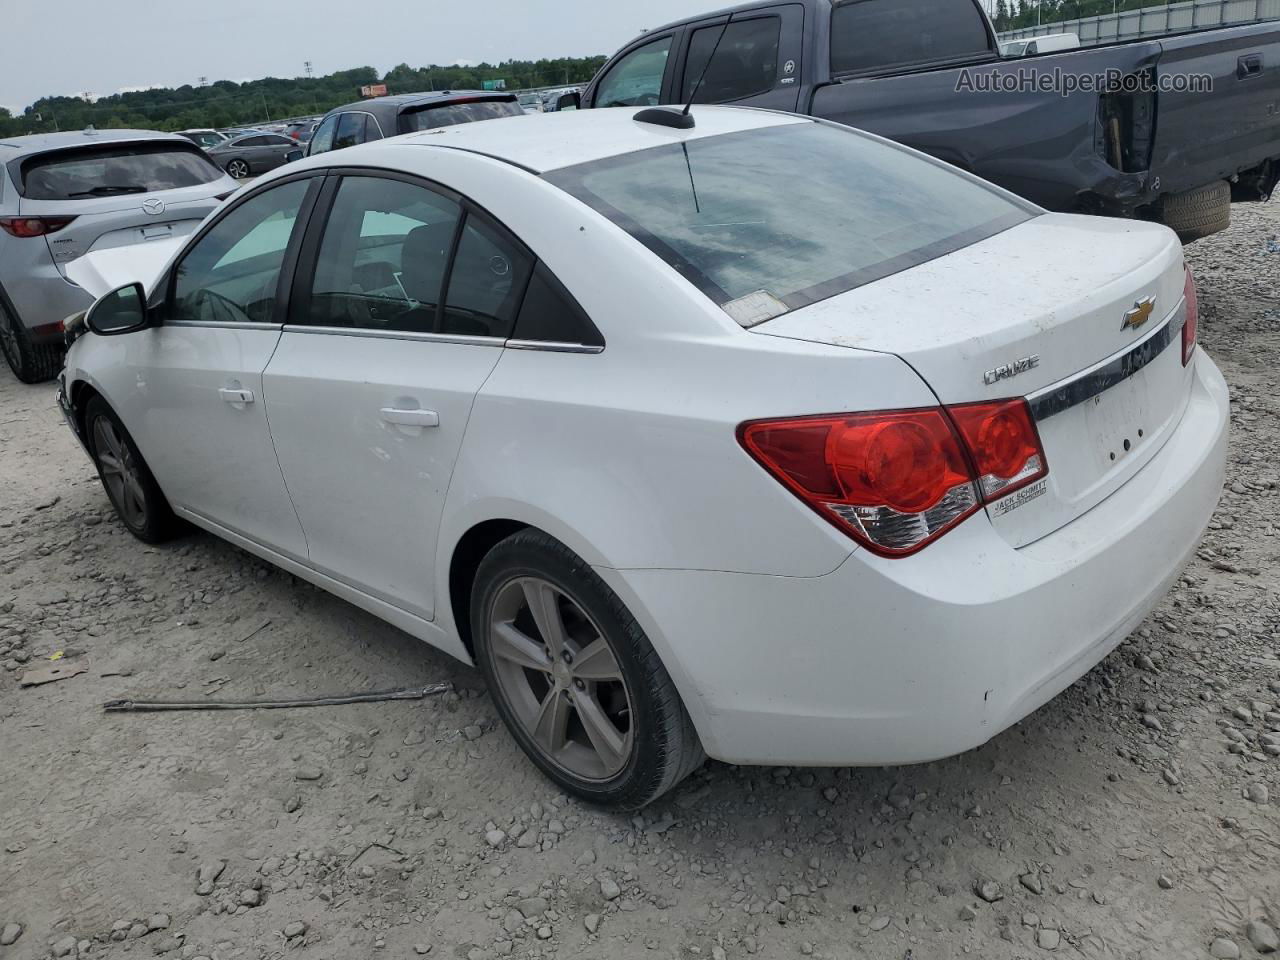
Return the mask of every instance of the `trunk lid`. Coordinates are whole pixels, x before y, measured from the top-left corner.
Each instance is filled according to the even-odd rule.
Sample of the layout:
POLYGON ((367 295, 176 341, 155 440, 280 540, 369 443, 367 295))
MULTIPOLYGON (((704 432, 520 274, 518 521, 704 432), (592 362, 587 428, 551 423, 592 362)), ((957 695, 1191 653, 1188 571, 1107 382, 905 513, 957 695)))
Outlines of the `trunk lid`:
POLYGON ((1048 463, 1048 478, 988 506, 993 525, 1015 546, 1022 546, 1058 529, 1108 496, 1154 456, 1180 418, 1189 396, 1191 371, 1180 363, 1184 273, 1182 251, 1175 235, 1164 227, 1136 222, 1049 213, 953 253, 759 325, 752 332, 896 354, 914 368, 944 405, 1021 396, 1030 399, 1048 463))
POLYGON ((89 252, 182 237, 191 233, 208 214, 221 204, 214 194, 228 192, 235 187, 217 180, 215 183, 163 191, 67 200, 35 200, 23 198, 19 201, 19 214, 25 216, 75 216, 71 223, 46 237, 53 260, 65 277, 68 265, 89 252))

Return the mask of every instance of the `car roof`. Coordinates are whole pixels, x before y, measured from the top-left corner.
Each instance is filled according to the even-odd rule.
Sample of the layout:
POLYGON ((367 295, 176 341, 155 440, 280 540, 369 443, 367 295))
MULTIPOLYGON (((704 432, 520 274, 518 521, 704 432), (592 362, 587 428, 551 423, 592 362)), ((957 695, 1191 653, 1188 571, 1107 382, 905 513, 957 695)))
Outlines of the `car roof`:
POLYGON ((150 142, 176 142, 186 145, 191 143, 183 136, 154 131, 109 129, 41 134, 0 139, 0 146, 16 148, 17 153, 6 154, 6 158, 10 158, 72 147, 106 143, 150 142))
POLYGON ((460 149, 490 156, 539 173, 668 144, 745 131, 814 122, 806 117, 763 110, 699 105, 691 110, 697 126, 687 131, 635 120, 640 108, 628 107, 559 112, 494 119, 436 128, 382 142, 406 147, 433 146, 460 149))
POLYGON ((351 111, 374 112, 384 115, 401 112, 407 108, 430 105, 442 105, 453 102, 468 100, 516 100, 515 96, 505 91, 465 90, 444 90, 391 95, 358 101, 334 108, 324 116, 351 111))

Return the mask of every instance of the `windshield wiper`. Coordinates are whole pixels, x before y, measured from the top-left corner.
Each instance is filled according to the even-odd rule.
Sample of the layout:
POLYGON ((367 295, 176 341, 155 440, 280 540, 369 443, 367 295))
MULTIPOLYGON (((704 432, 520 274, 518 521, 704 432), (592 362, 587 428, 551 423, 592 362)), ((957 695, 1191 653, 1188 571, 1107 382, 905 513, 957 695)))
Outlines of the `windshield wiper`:
POLYGON ((106 196, 147 192, 147 187, 139 185, 101 185, 86 191, 75 192, 68 195, 72 198, 92 196, 106 196))

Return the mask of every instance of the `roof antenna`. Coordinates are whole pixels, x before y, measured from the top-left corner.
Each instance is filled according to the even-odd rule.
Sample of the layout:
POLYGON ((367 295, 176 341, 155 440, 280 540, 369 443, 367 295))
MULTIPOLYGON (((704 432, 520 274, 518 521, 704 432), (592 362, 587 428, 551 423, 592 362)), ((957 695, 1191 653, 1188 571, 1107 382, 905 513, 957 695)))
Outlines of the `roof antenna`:
POLYGON ((699 77, 689 95, 689 99, 680 112, 670 107, 651 107, 637 113, 633 119, 639 122, 651 123, 678 129, 691 129, 695 127, 695 121, 690 113, 691 107, 702 86, 720 44, 733 18, 732 12, 724 24, 699 77))

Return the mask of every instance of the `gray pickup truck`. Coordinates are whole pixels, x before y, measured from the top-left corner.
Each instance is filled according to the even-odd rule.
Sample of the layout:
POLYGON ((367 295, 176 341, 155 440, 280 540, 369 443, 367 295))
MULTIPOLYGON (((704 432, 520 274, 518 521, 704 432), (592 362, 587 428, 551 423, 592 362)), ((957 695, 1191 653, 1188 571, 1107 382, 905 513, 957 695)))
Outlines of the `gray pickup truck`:
POLYGON ((1227 227, 1232 202, 1267 200, 1280 177, 1280 22, 1214 29, 1010 59, 1001 56, 993 26, 976 0, 758 0, 743 6, 678 22, 644 34, 612 57, 580 96, 562 107, 630 106, 695 102, 753 106, 797 112, 865 129, 911 146, 995 182, 1051 210, 1133 217, 1164 222, 1189 241, 1227 227))

